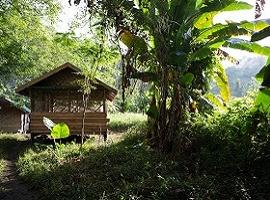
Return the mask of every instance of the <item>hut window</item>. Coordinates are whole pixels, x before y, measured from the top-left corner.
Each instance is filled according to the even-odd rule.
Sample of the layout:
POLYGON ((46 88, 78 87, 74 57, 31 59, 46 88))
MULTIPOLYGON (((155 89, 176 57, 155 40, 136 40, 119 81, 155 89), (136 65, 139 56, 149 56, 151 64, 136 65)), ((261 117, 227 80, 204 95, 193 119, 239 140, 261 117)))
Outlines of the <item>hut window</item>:
MULTIPOLYGON (((79 112, 83 112, 84 108, 83 104, 82 95, 79 93, 75 94, 71 93, 72 94, 66 94, 66 96, 62 95, 58 96, 54 95, 53 100, 52 112, 70 112, 74 113, 79 112)), ((103 107, 103 101, 101 100, 91 99, 91 97, 90 96, 86 110, 88 112, 104 112, 103 107)))
POLYGON ((101 101, 89 101, 87 111, 90 112, 104 112, 103 109, 103 102, 101 101))
POLYGON ((60 99, 54 99, 53 102, 53 112, 69 112, 69 105, 67 101, 60 99))
POLYGON ((31 106, 33 111, 38 112, 40 112, 45 111, 44 104, 45 106, 44 93, 42 91, 36 90, 34 91, 33 92, 33 99, 31 103, 32 104, 31 106))
MULTIPOLYGON (((79 112, 83 112, 84 108, 83 104, 82 95, 78 90, 66 90, 60 89, 62 90, 37 90, 34 92, 32 105, 33 111, 38 112, 69 112, 74 113, 79 112)), ((104 109, 104 95, 102 91, 93 91, 90 96, 86 110, 88 112, 105 112, 104 109)))
MULTIPOLYGON (((103 105, 102 101, 91 101, 91 99, 88 103, 88 105, 86 109, 87 112, 103 112, 103 105)), ((71 103, 71 107, 70 112, 83 112, 84 108, 83 105, 83 101, 81 100, 72 100, 71 103)))

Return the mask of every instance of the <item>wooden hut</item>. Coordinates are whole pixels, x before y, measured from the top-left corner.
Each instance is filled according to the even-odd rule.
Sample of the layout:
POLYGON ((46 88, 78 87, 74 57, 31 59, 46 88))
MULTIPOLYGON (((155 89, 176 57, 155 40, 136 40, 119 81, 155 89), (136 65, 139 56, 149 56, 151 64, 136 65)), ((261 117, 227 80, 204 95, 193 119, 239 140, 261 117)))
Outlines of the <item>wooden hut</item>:
POLYGON ((24 133, 28 130, 29 124, 29 120, 28 116, 30 111, 29 109, 25 107, 21 107, 17 106, 15 102, 9 99, 4 97, 0 97, 0 131, 3 132, 7 132, 18 133, 16 132, 24 133))
MULTIPOLYGON (((30 97, 31 106, 30 123, 30 132, 32 137, 41 134, 47 134, 50 132, 47 127, 43 124, 43 117, 47 117, 56 123, 64 122, 68 125, 72 134, 80 134, 82 130, 82 122, 84 110, 83 101, 82 82, 85 78, 82 74, 80 69, 69 63, 65 63, 59 67, 45 74, 40 77, 25 84, 17 88, 16 92, 23 95, 30 97)), ((93 88, 89 96, 88 106, 86 106, 85 125, 85 134, 94 134, 92 133, 101 134, 107 134, 107 124, 109 120, 107 117, 107 111, 106 100, 112 101, 115 97, 118 91, 98 79, 94 79, 91 84, 93 88)))

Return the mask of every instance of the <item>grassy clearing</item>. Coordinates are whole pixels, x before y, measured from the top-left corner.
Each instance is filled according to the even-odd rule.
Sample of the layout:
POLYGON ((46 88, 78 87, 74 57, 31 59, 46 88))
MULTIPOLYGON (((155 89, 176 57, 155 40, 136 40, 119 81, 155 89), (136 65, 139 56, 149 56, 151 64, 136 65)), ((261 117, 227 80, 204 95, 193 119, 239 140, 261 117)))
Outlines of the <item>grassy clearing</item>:
POLYGON ((126 131, 131 127, 135 125, 139 125, 143 124, 147 121, 147 117, 145 114, 139 113, 113 113, 109 114, 110 121, 109 124, 109 129, 114 132, 121 132, 126 131))
POLYGON ((24 155, 20 157, 18 164, 20 171, 20 175, 34 187, 40 191, 44 199, 110 199, 137 199, 141 198, 160 199, 168 199, 167 197, 173 198, 180 195, 183 191, 175 192, 171 185, 177 184, 180 180, 176 177, 186 172, 185 168, 177 162, 167 158, 153 151, 146 143, 144 136, 145 127, 132 127, 129 132, 122 141, 108 145, 97 147, 93 141, 88 141, 84 147, 81 155, 77 144, 70 144, 62 147, 61 152, 57 153, 50 148, 46 148, 38 147, 34 150, 30 150, 24 155))

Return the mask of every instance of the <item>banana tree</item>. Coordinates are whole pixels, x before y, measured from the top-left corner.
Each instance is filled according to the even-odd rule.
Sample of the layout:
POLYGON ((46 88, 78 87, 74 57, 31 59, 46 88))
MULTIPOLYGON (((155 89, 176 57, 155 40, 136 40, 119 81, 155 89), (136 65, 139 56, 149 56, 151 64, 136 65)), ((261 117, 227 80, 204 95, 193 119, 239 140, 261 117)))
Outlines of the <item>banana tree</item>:
POLYGON ((250 22, 219 24, 214 24, 214 17, 218 14, 224 11, 233 11, 247 9, 251 9, 252 6, 244 2, 240 2, 233 0, 192 0, 188 1, 178 0, 105 0, 101 1, 88 1, 88 5, 90 13, 101 19, 100 25, 107 28, 116 30, 119 40, 125 44, 127 50, 123 52, 123 88, 128 87, 130 79, 134 78, 152 83, 152 102, 150 106, 148 114, 153 118, 153 122, 151 130, 151 141, 158 149, 164 152, 173 151, 175 138, 181 121, 184 122, 186 113, 190 111, 190 106, 193 100, 206 93, 208 90, 209 81, 213 79, 215 80, 220 89, 220 95, 225 103, 230 99, 230 92, 227 77, 224 69, 219 62, 226 57, 235 62, 235 59, 223 51, 221 47, 227 47, 238 48, 251 51, 258 53, 268 53, 268 49, 251 42, 232 40, 234 36, 251 34, 256 31, 259 31, 268 26, 267 22, 250 22))

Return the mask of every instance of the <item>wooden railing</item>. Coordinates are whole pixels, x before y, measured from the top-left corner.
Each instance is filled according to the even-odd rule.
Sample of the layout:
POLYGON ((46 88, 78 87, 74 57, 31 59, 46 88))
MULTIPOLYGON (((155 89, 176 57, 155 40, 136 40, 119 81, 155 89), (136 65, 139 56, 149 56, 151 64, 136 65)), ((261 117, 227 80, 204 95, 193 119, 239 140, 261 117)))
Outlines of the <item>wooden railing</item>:
MULTIPOLYGON (((62 122, 66 123, 69 127, 71 132, 71 134, 80 134, 82 129, 82 127, 83 113, 70 113, 62 112, 64 113, 42 112, 34 112, 30 114, 30 132, 33 134, 49 134, 50 132, 47 127, 43 124, 43 117, 46 117, 53 121, 54 123, 58 123, 62 122)), ((106 113, 99 112, 95 112, 91 113, 87 112, 89 113, 86 113, 85 122, 85 134, 99 134, 100 132, 104 133, 103 132, 107 131, 107 124, 109 120, 106 113)))

